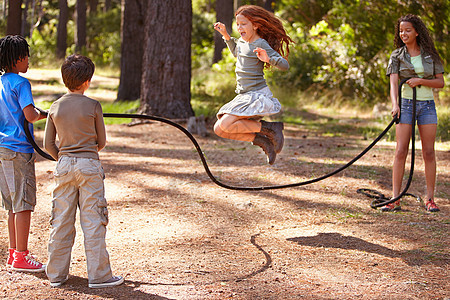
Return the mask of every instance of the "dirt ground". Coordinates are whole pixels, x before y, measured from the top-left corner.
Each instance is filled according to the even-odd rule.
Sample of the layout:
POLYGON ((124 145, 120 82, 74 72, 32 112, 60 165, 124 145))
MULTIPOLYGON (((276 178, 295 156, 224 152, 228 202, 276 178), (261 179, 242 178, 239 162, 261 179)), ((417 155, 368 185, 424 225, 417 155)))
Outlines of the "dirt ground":
MULTIPOLYGON (((449 299, 449 212, 450 152, 437 151, 439 169, 436 201, 442 209, 440 213, 428 214, 414 197, 404 198, 402 211, 397 213, 383 213, 369 207, 371 199, 356 193, 357 188, 374 188, 389 196, 391 162, 394 144, 383 141, 353 166, 336 176, 304 187, 262 191, 233 191, 215 185, 207 176, 190 141, 177 129, 161 123, 153 123, 136 126, 107 125, 109 143, 101 157, 107 177, 105 181, 110 215, 107 237, 108 248, 114 273, 126 277, 125 285, 107 289, 88 289, 81 229, 77 221, 77 236, 73 250, 69 281, 61 288, 51 288, 44 274, 28 274, 12 272, 3 265, 0 269, 0 297, 22 299, 330 299, 449 299)), ((335 169, 359 153, 370 142, 354 136, 329 137, 304 131, 300 126, 286 125, 286 146, 274 166, 265 165, 263 152, 250 144, 219 139, 211 135, 205 138, 197 137, 213 173, 220 181, 237 186, 262 186, 298 182, 317 177, 335 169)), ((47 256, 46 248, 50 230, 49 222, 54 163, 38 156, 36 167, 38 190, 38 204, 33 215, 30 242, 30 250, 44 262, 47 256)), ((425 192, 422 160, 418 154, 414 179, 410 192, 423 196, 425 192)), ((1 214, 1 260, 6 261, 8 244, 6 212, 1 214)), ((36 131, 36 138, 41 143, 42 131, 36 131)))
MULTIPOLYGON (((78 221, 69 280, 60 288, 51 288, 45 274, 12 273, 3 263, 0 267, 0 297, 11 299, 444 299, 450 299, 450 254, 449 250, 450 202, 450 154, 448 144, 437 144, 438 173, 436 201, 442 210, 438 213, 427 213, 417 199, 409 197, 402 201, 402 212, 384 213, 369 207, 371 199, 356 192, 357 188, 372 188, 390 196, 392 158, 395 144, 384 140, 347 170, 325 180, 304 187, 259 191, 236 191, 219 187, 208 178, 191 141, 176 129, 160 122, 134 126, 107 125, 108 145, 100 155, 106 174, 105 184, 110 218, 107 235, 107 243, 114 274, 125 276, 126 282, 118 287, 103 289, 88 289, 82 233, 78 221)), ((205 154, 212 172, 221 181, 234 186, 265 186, 305 181, 335 170, 361 152, 371 142, 352 132, 335 135, 287 124, 285 147, 273 166, 267 165, 262 151, 248 143, 220 139, 212 135, 197 139, 205 154)), ((47 243, 50 231, 51 195, 55 163, 38 156, 36 164, 38 191, 38 204, 33 215, 29 243, 31 252, 44 262, 47 258, 47 243)), ((414 177, 410 192, 425 197, 424 165, 418 149, 414 177)), ((6 212, 0 211, 0 260, 6 262, 8 245, 6 212)), ((36 138, 41 145, 43 132, 37 129, 36 138)), ((321 118, 319 114, 309 113, 308 117, 321 118)), ((350 118, 340 117, 345 122, 355 122, 350 118)), ((350 126, 364 126, 363 120, 350 126)))

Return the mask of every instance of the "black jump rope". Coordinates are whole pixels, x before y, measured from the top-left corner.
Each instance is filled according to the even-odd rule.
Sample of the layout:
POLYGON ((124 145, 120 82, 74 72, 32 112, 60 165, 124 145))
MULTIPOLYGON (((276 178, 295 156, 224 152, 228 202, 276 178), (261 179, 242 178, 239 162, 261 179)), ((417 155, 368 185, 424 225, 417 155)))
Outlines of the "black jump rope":
MULTIPOLYGON (((399 122, 399 118, 395 117, 383 131, 370 145, 354 158, 346 164, 339 168, 323 176, 301 182, 281 185, 250 187, 232 186, 221 182, 211 173, 204 155, 197 141, 189 131, 179 124, 164 118, 150 115, 134 114, 104 113, 103 117, 122 118, 130 118, 151 120, 161 122, 175 127, 184 133, 191 141, 194 145, 197 151, 207 174, 214 183, 226 189, 246 191, 255 191, 277 189, 296 187, 311 184, 323 180, 336 174, 342 171, 350 166, 368 152, 389 130, 394 124, 399 122)), ((375 190, 362 188, 357 190, 358 193, 363 194, 371 198, 376 198, 371 202, 370 206, 375 209, 394 202, 404 196, 411 196, 416 197, 418 201, 422 201, 420 197, 407 193, 411 183, 414 169, 415 151, 415 134, 416 96, 416 89, 414 86, 413 91, 413 112, 412 149, 411 165, 409 176, 407 183, 403 191, 397 197, 390 199, 386 198, 383 194, 375 190)), ((29 124, 26 119, 24 126, 26 135, 29 141, 38 154, 47 159, 54 160, 50 155, 42 150, 36 143, 31 135, 29 128, 29 124)), ((409 78, 402 80, 399 85, 398 96, 401 102, 401 87, 409 78)))

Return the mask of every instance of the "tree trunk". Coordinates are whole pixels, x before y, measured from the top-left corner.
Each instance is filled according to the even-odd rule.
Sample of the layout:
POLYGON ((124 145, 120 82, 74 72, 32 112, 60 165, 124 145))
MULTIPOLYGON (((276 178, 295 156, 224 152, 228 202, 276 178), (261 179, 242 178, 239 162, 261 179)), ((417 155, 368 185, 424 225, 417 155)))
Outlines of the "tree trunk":
POLYGON ((122 0, 122 11, 121 34, 121 70, 120 81, 118 91, 117 100, 134 100, 139 99, 140 95, 141 80, 144 37, 142 30, 144 27, 145 17, 145 13, 147 10, 147 0, 122 0))
MULTIPOLYGON (((216 20, 224 23, 226 27, 229 34, 231 35, 232 29, 232 23, 234 15, 234 2, 230 0, 216 0, 216 20)), ((216 63, 222 59, 222 51, 226 46, 225 42, 224 42, 221 34, 215 31, 214 38, 214 43, 215 47, 214 50, 213 63, 216 63)))
POLYGON ((143 71, 141 85, 141 103, 140 112, 170 118, 187 118, 194 115, 190 102, 191 56, 192 2, 185 0, 155 0, 149 2, 145 19, 144 40, 143 71))
POLYGON ((8 15, 7 22, 6 35, 20 35, 21 33, 22 17, 22 11, 21 7, 22 3, 22 0, 9 0, 8 5, 8 15))
POLYGON ((95 15, 97 12, 98 4, 98 0, 90 0, 89 5, 89 15, 95 15))
MULTIPOLYGON (((24 7, 22 10, 21 31, 20 31, 22 36, 25 37, 30 37, 29 33, 28 16, 29 7, 31 0, 25 0, 24 4, 23 2, 24 7)), ((34 10, 32 10, 31 23, 33 22, 33 18, 34 10)))
POLYGON ((105 0, 103 11, 106 12, 110 10, 111 8, 111 0, 105 0))
POLYGON ((86 0, 77 0, 76 5, 76 26, 75 43, 75 47, 76 51, 81 52, 85 50, 86 46, 86 0))
POLYGON ((59 0, 59 15, 57 31, 57 37, 56 54, 57 58, 62 59, 64 59, 66 54, 67 44, 67 25, 69 14, 69 12, 67 0, 59 0))
POLYGON ((274 7, 273 7, 275 3, 275 1, 273 0, 266 0, 264 1, 264 5, 263 7, 267 10, 271 12, 274 12, 274 7))
POLYGON ((3 19, 6 20, 7 14, 6 15, 7 5, 7 1, 5 0, 3 0, 3 19))

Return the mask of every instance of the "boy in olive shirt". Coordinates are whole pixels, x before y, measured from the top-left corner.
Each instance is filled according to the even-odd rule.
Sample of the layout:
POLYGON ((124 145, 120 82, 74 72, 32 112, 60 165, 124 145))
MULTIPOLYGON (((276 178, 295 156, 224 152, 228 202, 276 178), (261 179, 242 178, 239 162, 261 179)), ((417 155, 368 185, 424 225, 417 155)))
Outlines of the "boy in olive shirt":
POLYGON ((52 227, 48 249, 49 257, 46 272, 52 287, 57 287, 63 284, 68 278, 71 256, 71 252, 75 237, 75 221, 77 206, 80 210, 80 221, 84 236, 84 243, 87 261, 87 268, 89 287, 96 288, 114 286, 123 283, 124 278, 120 276, 113 276, 105 241, 106 227, 108 222, 107 203, 104 194, 104 172, 100 162, 98 152, 106 146, 106 135, 101 106, 99 102, 83 95, 88 88, 95 69, 93 62, 89 58, 79 55, 70 55, 64 62, 61 68, 62 78, 69 92, 53 103, 49 110, 45 131, 44 144, 45 148, 53 158, 58 161, 54 173, 56 184, 53 192, 52 215, 51 223, 52 227), (58 135, 59 145, 56 144, 56 135, 58 135))

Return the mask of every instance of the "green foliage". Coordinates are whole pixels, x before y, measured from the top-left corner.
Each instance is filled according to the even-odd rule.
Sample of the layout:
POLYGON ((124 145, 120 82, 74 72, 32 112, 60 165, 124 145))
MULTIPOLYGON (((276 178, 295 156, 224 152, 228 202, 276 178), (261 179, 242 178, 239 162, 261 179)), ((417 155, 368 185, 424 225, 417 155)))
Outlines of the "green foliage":
POLYGON ((86 50, 88 56, 99 66, 107 66, 112 67, 120 65, 120 56, 121 42, 120 33, 121 15, 120 8, 114 8, 106 12, 100 12, 88 18, 87 24, 88 47, 86 50))
MULTIPOLYGON (((299 64, 304 68, 302 61, 297 59, 298 54, 294 54, 291 60, 291 71, 293 76, 287 75, 283 81, 280 76, 276 78, 279 83, 288 87, 288 81, 299 87, 298 83, 294 78, 300 77, 309 90, 313 90, 327 94, 329 89, 337 95, 341 95, 346 101, 364 107, 369 107, 377 102, 384 101, 389 93, 388 78, 384 75, 390 53, 394 50, 392 46, 393 42, 394 28, 397 18, 408 13, 420 15, 436 39, 436 46, 444 61, 449 61, 450 39, 445 38, 450 21, 448 12, 450 8, 448 1, 442 0, 432 2, 428 1, 400 2, 393 0, 371 1, 351 1, 341 0, 329 1, 321 0, 317 1, 307 0, 285 0, 280 2, 278 14, 292 25, 288 32, 296 41, 300 40, 302 44, 301 49, 307 51, 311 57, 305 60, 312 65, 309 70, 301 75, 293 66, 299 64), (315 57, 320 59, 310 59, 315 57)), ((296 45, 296 52, 301 51, 296 45)))
POLYGON ((215 21, 215 14, 209 13, 202 13, 193 11, 192 38, 192 44, 191 48, 192 56, 192 69, 203 68, 209 68, 211 65, 213 55, 214 47, 214 36, 213 38, 214 30, 212 25, 215 21))
POLYGON ((38 67, 49 66, 55 63, 56 39, 56 34, 57 20, 53 19, 48 22, 40 26, 35 30, 34 29, 30 42, 29 40, 30 48, 30 64, 34 67, 38 67))
POLYGON ((277 86, 288 87, 302 90, 303 91, 309 88, 314 82, 314 78, 317 77, 321 67, 325 62, 324 57, 321 52, 316 49, 311 40, 307 38, 301 27, 298 23, 295 23, 290 26, 286 26, 290 36, 294 39, 295 43, 290 48, 290 53, 288 58, 290 65, 289 71, 280 71, 274 68, 266 71, 266 77, 270 86, 277 86))
POLYGON ((4 37, 3 36, 5 35, 6 31, 6 19, 2 18, 0 20, 0 36, 4 37))
POLYGON ((437 108, 438 120, 437 130, 436 137, 437 135, 437 140, 441 142, 446 142, 450 141, 450 107, 446 106, 438 106, 437 108))
MULTIPOLYGON (((199 71, 195 72, 193 78, 191 86, 191 102, 195 115, 214 116, 222 105, 232 100, 236 95, 234 90, 236 84, 234 75, 227 71, 217 71, 213 72, 209 71, 199 71)), ((220 68, 220 64, 215 64, 215 68, 220 68)))
MULTIPOLYGON (((139 107, 139 100, 135 100, 137 101, 129 101, 101 102, 103 113, 122 113, 131 114, 136 113, 139 107)), ((120 124, 129 123, 131 122, 131 118, 106 118, 105 116, 105 124, 109 125, 112 124, 120 124)))

